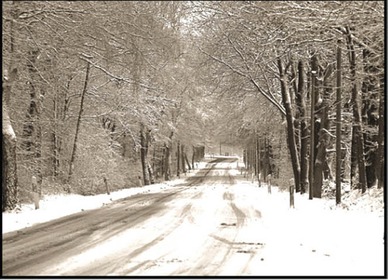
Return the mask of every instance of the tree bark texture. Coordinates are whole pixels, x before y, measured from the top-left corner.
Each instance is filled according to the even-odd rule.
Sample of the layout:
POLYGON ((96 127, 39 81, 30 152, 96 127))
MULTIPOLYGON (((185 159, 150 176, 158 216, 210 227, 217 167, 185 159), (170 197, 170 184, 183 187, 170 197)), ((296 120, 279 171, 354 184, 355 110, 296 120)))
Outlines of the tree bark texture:
POLYGON ((58 106, 57 95, 55 92, 55 95, 53 103, 53 113, 54 111, 53 121, 54 123, 51 137, 52 161, 52 174, 54 177, 58 177, 59 173, 60 164, 59 157, 60 147, 59 143, 58 130, 58 120, 59 122, 58 113, 58 106))
POLYGON ((192 146, 192 156, 191 160, 192 164, 192 167, 193 171, 195 169, 195 165, 196 151, 195 146, 192 146))
POLYGON ((289 92, 289 88, 287 83, 287 79, 285 71, 281 58, 279 56, 278 61, 278 65, 280 77, 281 87, 282 100, 285 108, 286 113, 287 127, 287 140, 291 157, 291 161, 293 170, 294 178, 295 185, 300 185, 300 170, 299 159, 298 157, 294 131, 293 116, 290 97, 289 92))
POLYGON ((316 152, 314 167, 314 197, 321 198, 322 188, 323 182, 323 178, 327 179, 331 177, 329 168, 327 162, 326 156, 326 152, 329 142, 329 137, 328 133, 329 127, 328 107, 329 107, 328 101, 330 97, 330 94, 332 86, 329 81, 332 72, 330 64, 326 70, 324 74, 323 81, 323 85, 324 93, 322 96, 322 103, 317 105, 315 111, 318 112, 317 115, 319 121, 317 123, 317 138, 318 142, 316 152))
POLYGON ((256 136, 256 155, 257 163, 256 161, 257 169, 257 174, 258 186, 261 187, 261 177, 262 173, 261 160, 261 154, 260 137, 258 136, 256 136))
POLYGON ((154 170, 148 160, 146 160, 147 162, 147 170, 149 178, 149 180, 150 184, 154 184, 155 183, 155 179, 154 170))
POLYGON ((10 57, 8 69, 8 73, 3 73, 2 80, 2 211, 13 210, 17 205, 19 201, 18 194, 18 186, 17 165, 16 150, 17 138, 10 119, 9 110, 10 99, 12 92, 12 87, 16 82, 18 74, 18 70, 14 61, 15 49, 14 28, 14 21, 18 16, 17 2, 12 2, 13 7, 11 11, 12 19, 9 23, 10 43, 10 57))
POLYGON ((364 148, 366 167, 366 176, 368 189, 376 184, 378 173, 378 160, 379 162, 377 139, 379 134, 374 132, 378 130, 378 112, 379 108, 378 99, 378 88, 377 90, 378 80, 377 74, 378 70, 377 67, 373 65, 376 59, 374 55, 368 50, 364 49, 363 51, 364 77, 361 89, 362 93, 362 102, 361 111, 364 129, 363 135, 364 139, 364 148))
POLYGON ((383 73, 380 77, 379 95, 380 99, 379 104, 379 110, 378 129, 379 127, 378 136, 378 164, 376 168, 378 175, 378 188, 382 188, 384 186, 385 172, 386 172, 385 167, 385 94, 384 96, 385 90, 385 78, 383 73))
POLYGON ((181 161, 182 171, 185 175, 187 171, 187 169, 186 171, 185 156, 185 145, 181 144, 181 161))
POLYGON ((26 120, 23 127, 22 140, 23 138, 22 145, 23 149, 25 150, 28 157, 33 157, 34 151, 34 144, 35 140, 33 137, 35 130, 36 119, 38 114, 37 103, 38 99, 37 94, 37 84, 36 86, 37 78, 36 74, 37 70, 35 67, 36 61, 38 54, 38 50, 30 50, 27 61, 27 67, 29 75, 29 82, 28 80, 29 88, 30 99, 28 111, 26 115, 26 120))
POLYGON ((313 56, 312 63, 310 79, 310 142, 309 173, 309 199, 313 199, 314 195, 314 185, 315 151, 315 130, 316 132, 315 125, 315 109, 316 97, 315 99, 316 93, 316 80, 315 76, 317 75, 317 71, 318 65, 317 67, 313 56))
POLYGON ((341 126, 342 122, 341 113, 342 110, 341 105, 342 78, 342 62, 341 43, 342 42, 338 41, 336 60, 337 67, 336 72, 336 179, 335 177, 336 184, 336 203, 337 205, 341 203, 341 163, 342 159, 341 150, 341 126))
POLYGON ((40 186, 42 182, 42 175, 41 149, 42 141, 40 117, 42 98, 44 95, 44 91, 42 88, 39 94, 40 84, 39 85, 41 79, 37 73, 38 71, 36 64, 37 64, 37 59, 39 52, 38 50, 32 50, 28 52, 27 63, 27 68, 29 75, 29 81, 28 79, 30 97, 28 110, 25 123, 23 127, 22 140, 23 138, 22 146, 27 159, 31 161, 33 168, 33 173, 37 180, 38 185, 40 186))
POLYGON ((17 172, 16 149, 16 144, 17 140, 11 121, 9 114, 9 100, 11 93, 11 85, 15 80, 17 71, 15 67, 12 71, 9 78, 3 76, 2 107, 2 111, 3 115, 2 120, 2 211, 11 210, 17 206, 18 200, 18 181, 17 172))
POLYGON ((359 188, 361 188, 362 192, 366 192, 366 174, 364 154, 364 143, 362 131, 362 122, 360 110, 358 102, 357 76, 356 69, 356 56, 351 34, 349 26, 347 29, 347 42, 349 53, 350 70, 351 74, 351 79, 353 84, 352 89, 351 100, 353 107, 353 136, 352 147, 354 144, 354 148, 355 158, 357 159, 359 183, 359 188))
POLYGON ((190 161, 189 160, 186 152, 184 152, 184 155, 185 161, 187 165, 188 170, 192 170, 192 168, 190 164, 190 161))
POLYGON ((171 169, 170 164, 171 160, 171 156, 172 142, 173 133, 172 131, 169 137, 169 140, 167 144, 165 144, 165 148, 164 163, 164 177, 166 181, 170 180, 171 178, 171 169))
POLYGON ((178 173, 176 173, 178 178, 180 178, 180 173, 181 169, 180 171, 181 154, 180 142, 178 139, 177 146, 177 168, 176 172, 178 173))
POLYGON ((312 117, 311 124, 313 125, 311 129, 311 159, 312 160, 311 167, 313 168, 312 172, 311 183, 313 191, 313 197, 321 198, 322 194, 322 183, 323 179, 322 175, 323 171, 323 165, 325 153, 324 137, 323 126, 323 103, 321 95, 320 90, 319 80, 323 78, 320 72, 319 67, 318 55, 314 54, 311 59, 311 68, 312 76, 311 83, 312 117))
POLYGON ((141 124, 140 133, 140 146, 141 144, 140 153, 141 161, 143 177, 143 181, 144 185, 149 185, 150 183, 150 178, 149 174, 147 157, 148 153, 148 133, 144 124, 141 124))
MULTIPOLYGON (((299 124, 300 131, 299 135, 300 139, 299 141, 300 145, 300 190, 301 194, 305 193, 308 187, 308 131, 306 121, 306 115, 305 92, 305 83, 304 64, 301 59, 298 64, 298 84, 297 91, 295 97, 296 106, 298 113, 300 125, 299 124)), ((297 189, 298 192, 298 186, 297 189)))
POLYGON ((90 67, 90 63, 87 63, 84 85, 81 95, 80 107, 78 116, 77 121, 75 134, 72 152, 69 164, 69 170, 68 174, 67 183, 70 182, 73 173, 75 157, 76 156, 77 144, 81 121, 83 110, 84 100, 87 89, 89 78, 90 67))

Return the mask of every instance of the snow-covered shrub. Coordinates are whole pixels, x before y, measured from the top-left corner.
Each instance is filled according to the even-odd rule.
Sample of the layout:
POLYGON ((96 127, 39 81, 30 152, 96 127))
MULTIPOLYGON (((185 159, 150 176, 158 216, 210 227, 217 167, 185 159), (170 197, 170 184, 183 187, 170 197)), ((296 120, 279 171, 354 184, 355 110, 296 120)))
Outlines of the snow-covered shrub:
POLYGON ((95 124, 87 124, 82 126, 80 132, 76 158, 74 164, 74 169, 71 182, 71 192, 86 195, 92 195, 106 192, 106 187, 103 179, 106 178, 110 191, 137 186, 138 182, 137 178, 140 173, 140 166, 139 162, 132 158, 124 158, 117 149, 113 148, 111 144, 112 140, 108 134, 101 128, 95 126, 95 124))

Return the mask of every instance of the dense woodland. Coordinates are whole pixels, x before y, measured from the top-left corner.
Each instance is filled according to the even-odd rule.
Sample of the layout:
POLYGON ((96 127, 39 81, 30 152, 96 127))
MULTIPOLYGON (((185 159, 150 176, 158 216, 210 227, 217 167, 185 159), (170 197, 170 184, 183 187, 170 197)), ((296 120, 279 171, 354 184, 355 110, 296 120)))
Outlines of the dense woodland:
POLYGON ((87 195, 150 184, 178 177, 195 167, 195 162, 201 160, 206 152, 221 143, 237 147, 242 151, 247 171, 256 175, 259 182, 267 180, 269 173, 279 185, 286 185, 292 177, 296 192, 309 193, 309 198, 320 198, 327 181, 336 185, 339 204, 341 184, 347 182, 363 191, 374 186, 383 187, 385 156, 384 116, 385 112, 384 1, 249 1, 201 2, 177 1, 2 1, 3 15, 2 166, 2 211, 14 209, 22 201, 28 200, 32 193, 42 194, 71 192, 87 195))

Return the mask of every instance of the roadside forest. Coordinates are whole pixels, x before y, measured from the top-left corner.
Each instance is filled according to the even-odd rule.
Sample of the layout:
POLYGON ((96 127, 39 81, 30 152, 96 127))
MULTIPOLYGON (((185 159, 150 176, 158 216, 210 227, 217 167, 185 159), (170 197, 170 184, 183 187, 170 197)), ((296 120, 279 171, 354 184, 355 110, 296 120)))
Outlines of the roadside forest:
POLYGON ((309 199, 320 198, 326 185, 335 185, 337 203, 341 203, 341 191, 346 184, 363 192, 372 187, 384 188, 385 166, 385 68, 384 1, 378 1, 168 1, 2 1, 2 46, 2 211, 15 209, 21 201, 32 199, 33 194, 74 193, 89 195, 156 183, 178 177, 195 168, 198 161, 222 144, 234 147, 244 159, 246 171, 255 176, 259 183, 267 181, 270 174, 274 183, 287 187, 291 178, 296 192, 309 193, 309 199))

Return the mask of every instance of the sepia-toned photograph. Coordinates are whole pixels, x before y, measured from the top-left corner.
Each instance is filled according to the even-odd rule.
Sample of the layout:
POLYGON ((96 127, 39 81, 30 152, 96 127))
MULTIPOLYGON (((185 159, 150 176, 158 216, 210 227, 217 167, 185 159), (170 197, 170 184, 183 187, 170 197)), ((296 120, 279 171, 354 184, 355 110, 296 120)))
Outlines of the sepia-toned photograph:
POLYGON ((386 146, 385 1, 20 1, 2 1, 2 278, 57 277, 131 278, 138 277, 321 278, 386 278, 386 146))

